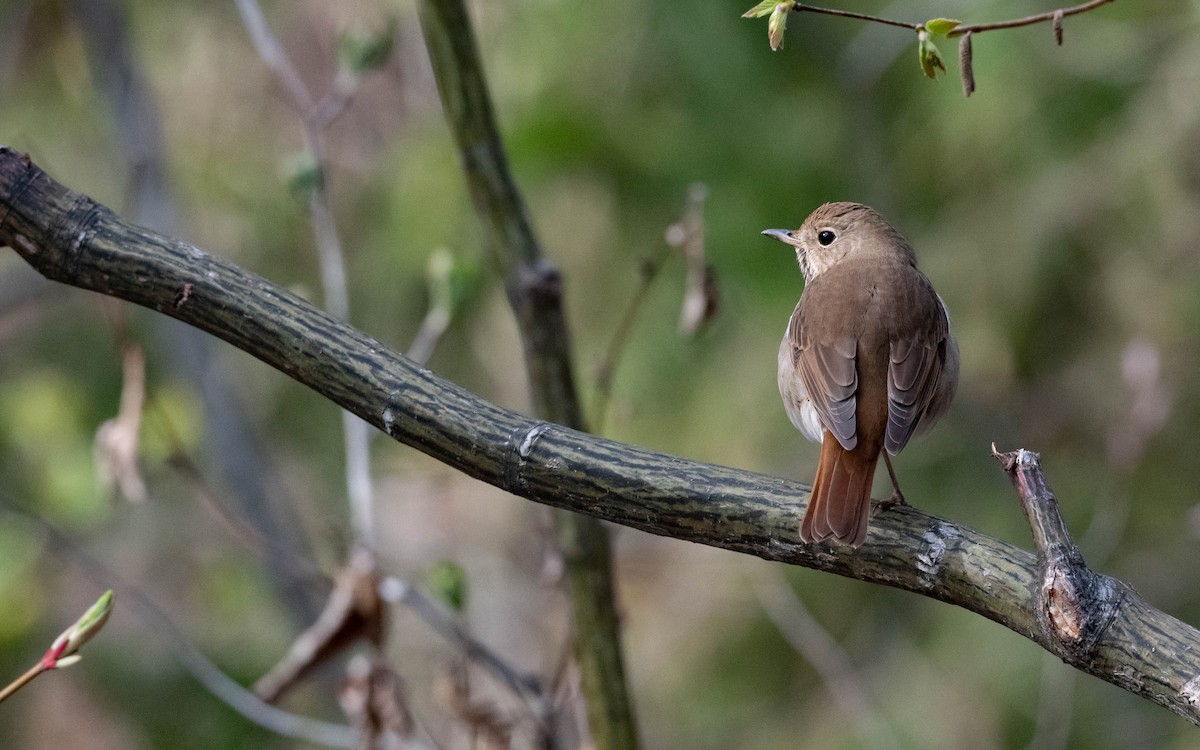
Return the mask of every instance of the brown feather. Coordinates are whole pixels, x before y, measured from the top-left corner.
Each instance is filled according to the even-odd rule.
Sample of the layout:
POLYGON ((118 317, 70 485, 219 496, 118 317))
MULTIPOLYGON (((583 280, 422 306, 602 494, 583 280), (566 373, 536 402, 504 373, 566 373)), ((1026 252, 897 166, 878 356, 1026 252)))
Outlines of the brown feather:
POLYGON ((857 548, 865 541, 870 513, 871 489, 880 451, 880 444, 861 444, 852 451, 846 451, 831 433, 825 432, 816 477, 799 533, 801 540, 810 543, 831 539, 857 548))
POLYGON ((958 352, 944 305, 916 264, 915 254, 906 240, 870 208, 858 204, 837 203, 820 206, 797 231, 769 230, 765 233, 794 247, 806 285, 789 323, 778 357, 778 382, 789 419, 805 436, 823 443, 816 478, 799 534, 806 543, 830 539, 858 547, 865 540, 870 510, 870 492, 878 458, 884 448, 893 455, 903 449, 912 436, 928 428, 947 410, 958 379, 958 352))

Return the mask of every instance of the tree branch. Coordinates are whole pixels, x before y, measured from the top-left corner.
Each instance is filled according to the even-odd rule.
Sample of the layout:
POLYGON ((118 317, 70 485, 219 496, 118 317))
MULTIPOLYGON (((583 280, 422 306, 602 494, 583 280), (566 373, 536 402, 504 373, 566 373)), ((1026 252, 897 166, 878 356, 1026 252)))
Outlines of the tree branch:
MULTIPOLYGON (((1090 1, 1068 8, 1064 8, 1004 21, 957 26, 945 35, 952 38, 967 34, 1021 27, 1050 21, 1061 23, 1061 18, 1086 12, 1116 0, 1088 0, 1090 1)), ((795 1, 791 8, 792 12, 806 12, 843 17, 898 27, 918 31, 923 28, 923 24, 901 21, 850 11, 807 5, 795 1)))
MULTIPOLYGON (((570 339, 562 306, 562 275, 547 261, 536 238, 521 195, 512 176, 492 110, 484 71, 465 4, 460 0, 424 0, 418 4, 420 20, 448 124, 458 147, 467 183, 491 253, 504 276, 508 297, 520 330, 535 412, 545 419, 579 430, 587 430, 574 380, 570 339)), ((624 670, 608 531, 595 518, 560 512, 555 517, 557 544, 566 565, 573 612, 573 632, 593 742, 601 750, 632 750, 638 746, 633 707, 624 670)))
POLYGON ((525 498, 645 531, 912 591, 978 613, 1028 638, 1075 667, 1154 702, 1200 726, 1200 631, 1154 608, 1122 582, 1106 579, 1120 594, 1104 626, 1074 649, 1063 649, 1059 639, 1044 628, 1038 600, 1043 578, 1035 555, 981 533, 906 507, 891 510, 874 518, 866 545, 859 549, 800 544, 795 533, 807 488, 783 479, 684 459, 605 439, 502 409, 431 373, 364 334, 262 278, 195 247, 125 222, 101 205, 56 183, 24 155, 0 146, 0 244, 7 245, 48 278, 140 304, 200 328, 249 353, 356 414, 395 438, 473 477, 525 498))
POLYGON ((1046 22, 1053 22, 1057 24, 1056 29, 1057 43, 1061 45, 1061 18, 1086 12, 1115 1, 1113 0, 1091 0, 1076 6, 1049 11, 1020 18, 1004 21, 959 26, 949 32, 947 36, 952 38, 967 34, 1021 27, 1046 22))
POLYGON ((975 89, 971 38, 973 34, 1051 22, 1056 43, 1061 46, 1063 42, 1063 18, 1087 12, 1114 1, 1110 0, 1091 0, 1076 6, 1058 9, 1010 20, 966 25, 945 19, 933 19, 924 23, 905 22, 857 12, 808 5, 798 2, 775 2, 764 0, 743 14, 743 18, 758 18, 769 14, 768 35, 772 50, 782 48, 787 14, 805 12, 847 18, 917 31, 921 64, 927 76, 935 78, 938 70, 944 71, 943 62, 930 37, 939 35, 960 39, 959 58, 964 95, 969 98, 975 89))
MULTIPOLYGON (((348 105, 357 87, 357 79, 349 78, 340 68, 333 91, 321 100, 314 99, 278 39, 270 29, 257 0, 235 0, 244 24, 262 61, 275 72, 302 120, 308 149, 316 173, 308 197, 310 219, 316 243, 325 307, 333 316, 349 321, 350 311, 345 258, 328 188, 328 161, 325 146, 325 129, 348 105)), ((351 526, 356 544, 374 552, 376 545, 375 494, 372 482, 369 451, 370 433, 367 425, 342 412, 347 496, 349 502, 351 526)))
POLYGON ((921 24, 899 21, 856 12, 808 5, 794 1, 791 8, 792 12, 807 12, 848 18, 904 28, 916 31, 921 28, 921 24))

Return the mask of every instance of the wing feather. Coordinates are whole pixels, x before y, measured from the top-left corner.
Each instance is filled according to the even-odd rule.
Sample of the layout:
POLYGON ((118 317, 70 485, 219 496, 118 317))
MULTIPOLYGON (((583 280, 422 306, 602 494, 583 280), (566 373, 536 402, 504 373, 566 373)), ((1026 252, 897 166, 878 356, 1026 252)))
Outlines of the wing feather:
POLYGON ((915 432, 935 393, 946 361, 949 323, 944 307, 930 288, 930 293, 938 312, 929 318, 930 324, 923 330, 910 332, 908 336, 895 338, 891 343, 888 376, 888 422, 885 434, 885 449, 893 455, 902 450, 915 432))
POLYGON ((845 450, 852 450, 857 445, 856 394, 858 387, 858 377, 856 365, 857 343, 853 336, 840 337, 829 341, 818 341, 809 336, 804 324, 804 301, 793 317, 789 332, 793 347, 796 369, 823 426, 832 433, 845 450))

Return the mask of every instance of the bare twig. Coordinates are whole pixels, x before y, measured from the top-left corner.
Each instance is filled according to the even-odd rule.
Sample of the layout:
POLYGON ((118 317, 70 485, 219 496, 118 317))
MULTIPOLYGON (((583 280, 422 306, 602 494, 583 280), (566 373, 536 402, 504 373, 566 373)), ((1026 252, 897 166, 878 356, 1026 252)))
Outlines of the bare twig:
MULTIPOLYGON (((357 87, 357 78, 338 73, 333 90, 321 100, 316 101, 303 82, 297 70, 268 25, 257 0, 234 0, 261 60, 278 75, 295 109, 302 117, 308 147, 317 173, 309 194, 309 212, 317 248, 326 309, 337 318, 349 320, 350 314, 344 255, 327 187, 327 158, 324 141, 324 130, 349 104, 357 87)), ((374 499, 369 453, 370 431, 368 425, 353 414, 342 412, 345 452, 347 492, 350 506, 351 524, 357 545, 374 551, 376 542, 374 499)))
POLYGON ((596 369, 595 382, 595 400, 592 420, 597 434, 604 434, 615 375, 631 336, 634 325, 651 288, 671 250, 670 246, 664 246, 660 251, 640 264, 638 285, 625 309, 606 350, 604 357, 596 369))
POLYGON ((653 284, 667 259, 676 251, 681 251, 684 256, 687 278, 680 318, 680 335, 692 335, 715 314, 716 295, 709 268, 705 260, 704 241, 703 205, 707 195, 707 187, 702 183, 689 185, 687 206, 682 217, 666 228, 664 247, 640 264, 638 285, 614 331, 602 360, 595 370, 595 402, 592 419, 597 434, 604 434, 615 375, 629 342, 635 324, 653 284))
POLYGON ((291 102, 302 116, 306 116, 313 106, 312 97, 278 40, 271 31, 259 5, 256 0, 234 0, 257 53, 263 62, 276 74, 287 91, 291 102))
POLYGON ((850 11, 813 6, 795 2, 792 6, 792 12, 808 12, 860 20, 909 29, 916 31, 921 28, 921 24, 899 21, 861 13, 850 11))
MULTIPOLYGON (((454 647, 461 649, 468 658, 496 676, 500 681, 528 703, 534 716, 545 713, 543 690, 536 676, 519 672, 487 646, 472 638, 456 623, 453 617, 418 587, 401 579, 389 576, 379 581, 379 595, 387 602, 404 606, 415 614, 454 647)), ((294 576, 328 584, 330 578, 309 561, 296 556, 293 551, 280 547, 274 540, 264 537, 253 528, 243 523, 224 504, 208 484, 199 468, 183 449, 182 444, 163 417, 167 440, 174 446, 171 462, 191 482, 203 503, 229 531, 249 549, 260 555, 269 555, 280 558, 285 566, 293 568, 294 576)))
POLYGON ((949 32, 946 36, 953 38, 969 33, 976 33, 1021 27, 1048 22, 1056 23, 1056 29, 1061 30, 1061 18, 1087 12, 1116 0, 1091 0, 1079 5, 1068 8, 1063 8, 1005 21, 959 26, 949 32))
POLYGON ((879 748, 898 747, 893 739, 894 733, 880 717, 872 700, 864 688, 849 657, 834 638, 816 621, 779 572, 769 577, 754 577, 753 584, 755 594, 768 617, 791 646, 810 663, 821 677, 851 730, 858 735, 863 747, 879 748))
POLYGON ((451 276, 453 272, 454 261, 448 250, 440 249, 432 253, 427 264, 427 285, 429 300, 427 311, 406 353, 407 357, 421 364, 426 364, 451 321, 454 310, 454 302, 451 276))
POLYGON ((101 561, 88 553, 42 518, 25 511, 1 494, 0 503, 12 512, 36 525, 47 537, 53 550, 73 561, 84 576, 100 585, 110 587, 118 592, 123 602, 143 620, 154 624, 153 630, 169 642, 169 652, 206 690, 240 715, 255 724, 281 735, 335 748, 357 748, 357 733, 349 727, 304 717, 282 710, 263 702, 229 676, 193 644, 164 612, 159 608, 135 585, 125 580, 101 561))
POLYGON ((230 535, 247 549, 260 557, 276 563, 276 568, 287 572, 290 576, 299 581, 328 584, 330 577, 313 563, 276 539, 265 534, 230 507, 228 502, 216 491, 194 459, 189 455, 173 428, 157 399, 151 398, 150 403, 156 414, 155 421, 171 448, 168 464, 190 484, 195 496, 230 535))
POLYGON ((6 700, 31 682, 37 677, 47 671, 40 661, 32 666, 25 672, 5 686, 0 691, 0 702, 6 700))
POLYGON ((535 716, 544 716, 546 712, 545 697, 540 681, 536 676, 520 672, 501 659, 487 647, 469 635, 449 612, 418 588, 398 578, 389 577, 381 580, 380 593, 385 601, 402 604, 414 612, 441 636, 461 649, 468 657, 477 662, 528 703, 535 716))

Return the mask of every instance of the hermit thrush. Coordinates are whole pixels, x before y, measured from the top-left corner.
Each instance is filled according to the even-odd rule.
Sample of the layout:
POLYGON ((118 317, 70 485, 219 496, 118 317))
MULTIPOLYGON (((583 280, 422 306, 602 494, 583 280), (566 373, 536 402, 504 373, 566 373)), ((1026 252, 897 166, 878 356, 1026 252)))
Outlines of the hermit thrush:
POLYGON ((944 304, 925 275, 917 268, 915 254, 908 242, 870 207, 853 203, 828 203, 816 209, 797 230, 768 229, 762 233, 793 246, 806 284, 790 320, 778 354, 778 384, 788 418, 802 434, 822 445, 817 471, 799 535, 805 543, 831 539, 857 548, 865 540, 870 512, 870 493, 879 455, 883 451, 899 503, 904 501, 887 455, 900 453, 913 435, 928 428, 946 411, 957 387, 958 351, 944 304))

